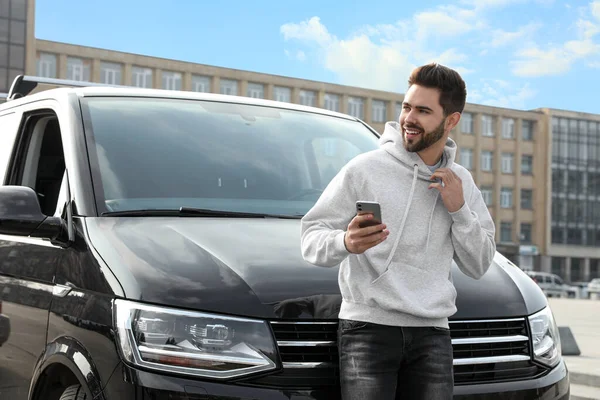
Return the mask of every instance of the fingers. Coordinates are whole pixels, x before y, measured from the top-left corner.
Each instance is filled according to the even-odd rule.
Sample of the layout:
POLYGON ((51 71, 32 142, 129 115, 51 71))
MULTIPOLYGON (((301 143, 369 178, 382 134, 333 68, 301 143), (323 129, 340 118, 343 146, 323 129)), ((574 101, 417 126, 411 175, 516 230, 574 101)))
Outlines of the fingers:
POLYGON ((345 239, 346 246, 349 251, 353 253, 360 254, 384 241, 389 236, 389 231, 386 230, 365 236, 360 236, 357 231, 367 228, 363 228, 358 230, 352 231, 347 231, 345 239))
POLYGON ((456 173, 452 170, 447 168, 440 168, 435 171, 431 176, 430 180, 440 179, 446 183, 448 183, 454 180, 460 180, 460 179, 456 173))
POLYGON ((374 219, 372 214, 361 214, 355 216, 349 225, 345 237, 345 243, 348 250, 353 253, 359 254, 376 245, 384 241, 388 237, 389 233, 385 224, 377 224, 372 226, 360 227, 360 224, 374 219))
POLYGON ((385 224, 378 224, 372 225, 374 222, 373 218, 374 218, 373 214, 369 213, 362 214, 357 214, 353 219, 350 224, 348 228, 351 229, 351 228, 358 229, 356 228, 365 229, 364 234, 368 234, 379 231, 386 228, 385 224))
POLYGON ((436 189, 441 192, 443 187, 442 184, 443 183, 437 183, 437 182, 429 185, 429 189, 435 188, 436 189))

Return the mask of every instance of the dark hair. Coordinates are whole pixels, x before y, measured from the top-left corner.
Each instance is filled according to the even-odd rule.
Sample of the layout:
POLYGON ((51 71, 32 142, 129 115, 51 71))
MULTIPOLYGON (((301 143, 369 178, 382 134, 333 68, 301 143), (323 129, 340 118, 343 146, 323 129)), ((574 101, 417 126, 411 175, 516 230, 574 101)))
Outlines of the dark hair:
POLYGON ((440 103, 446 116, 456 112, 462 113, 465 105, 467 92, 466 91, 466 85, 459 73, 452 69, 436 63, 432 63, 415 68, 412 72, 409 78, 408 83, 409 87, 415 84, 425 87, 438 89, 440 92, 440 103))

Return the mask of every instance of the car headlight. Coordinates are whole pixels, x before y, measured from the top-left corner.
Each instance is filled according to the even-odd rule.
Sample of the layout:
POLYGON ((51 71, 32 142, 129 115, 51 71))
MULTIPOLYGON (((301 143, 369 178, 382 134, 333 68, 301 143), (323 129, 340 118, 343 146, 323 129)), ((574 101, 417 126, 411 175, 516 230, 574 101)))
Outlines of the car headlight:
POLYGON ((115 301, 115 320, 118 336, 118 343, 123 359, 133 365, 157 370, 211 378, 230 378, 276 369, 276 348, 266 321, 230 317, 141 304, 120 299, 115 301))
POLYGON ((555 365, 559 362, 561 355, 561 346, 559 332, 557 327, 550 307, 546 307, 538 313, 534 314, 529 317, 529 322, 531 329, 533 343, 534 359, 539 362, 551 367, 555 365))

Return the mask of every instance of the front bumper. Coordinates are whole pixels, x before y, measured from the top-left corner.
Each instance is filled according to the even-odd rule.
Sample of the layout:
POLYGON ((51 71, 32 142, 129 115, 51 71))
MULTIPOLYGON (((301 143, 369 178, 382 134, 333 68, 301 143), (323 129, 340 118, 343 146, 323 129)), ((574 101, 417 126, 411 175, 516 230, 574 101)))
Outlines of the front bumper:
POLYGON ((5 343, 10 335, 10 319, 6 316, 2 314, 0 314, 0 346, 5 343))
MULTIPOLYGON (((134 369, 122 364, 121 369, 122 374, 115 373, 104 389, 105 399, 110 400, 128 399, 137 400, 254 400, 340 400, 339 390, 305 390, 283 389, 246 386, 238 383, 219 383, 181 378, 153 373, 134 369)), ((540 378, 522 381, 502 383, 456 386, 453 399, 462 400, 570 400, 570 387, 568 371, 563 361, 547 374, 540 378)))

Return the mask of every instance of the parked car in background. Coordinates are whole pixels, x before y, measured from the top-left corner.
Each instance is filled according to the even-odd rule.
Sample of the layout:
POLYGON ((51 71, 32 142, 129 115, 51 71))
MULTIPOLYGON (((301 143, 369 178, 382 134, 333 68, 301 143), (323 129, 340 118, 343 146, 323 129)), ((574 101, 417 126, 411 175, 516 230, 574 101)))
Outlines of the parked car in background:
POLYGON ((579 282, 571 282, 571 285, 577 288, 579 292, 578 297, 577 295, 578 298, 587 299, 589 298, 589 294, 588 289, 589 282, 583 282, 577 281, 579 282))
POLYGON ((587 287, 587 291, 589 295, 595 299, 600 298, 600 278, 595 278, 590 281, 587 287))
POLYGON ((555 274, 545 272, 531 271, 526 271, 526 274, 532 278, 539 286, 547 297, 577 297, 580 291, 577 286, 570 285, 565 283, 562 278, 555 274))
MULTIPOLYGON (((88 84, 19 76, 11 88, 10 100, 0 106, 0 297, 13 331, 0 350, 0 398, 13 400, 228 399, 336 400, 340 399, 337 344, 338 313, 342 297, 338 285, 338 267, 322 268, 303 261, 300 248, 300 220, 340 168, 357 155, 378 148, 378 133, 356 118, 318 108, 238 96, 132 88, 74 87, 88 84), (27 95, 39 82, 66 86, 27 95)), ((530 399, 563 400, 569 399, 569 373, 561 354, 560 336, 548 301, 540 287, 498 252, 482 280, 471 279, 452 266, 458 311, 450 320, 454 359, 455 394, 461 399, 530 399)))

